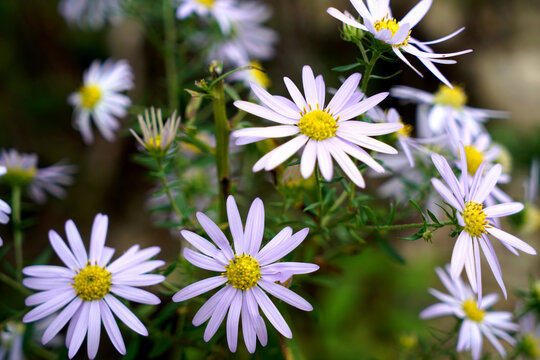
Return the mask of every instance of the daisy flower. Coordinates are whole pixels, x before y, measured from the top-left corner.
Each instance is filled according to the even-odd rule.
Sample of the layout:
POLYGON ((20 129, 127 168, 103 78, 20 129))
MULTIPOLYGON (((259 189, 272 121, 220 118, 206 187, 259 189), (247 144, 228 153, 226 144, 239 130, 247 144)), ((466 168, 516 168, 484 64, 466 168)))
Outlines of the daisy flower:
POLYGON ((194 14, 198 15, 200 17, 211 17, 216 20, 223 34, 230 34, 232 29, 231 22, 235 12, 238 11, 236 2, 231 0, 181 0, 177 9, 176 16, 180 20, 189 17, 194 14))
POLYGON ((109 59, 102 64, 97 60, 92 63, 90 67, 83 75, 83 85, 80 90, 71 94, 68 98, 68 103, 74 107, 74 125, 81 133, 86 144, 92 143, 94 139, 90 123, 90 118, 92 118, 96 126, 106 140, 113 141, 115 137, 114 132, 118 130, 120 126, 118 119, 124 117, 127 113, 127 107, 131 104, 131 100, 121 92, 133 89, 134 85, 133 80, 133 74, 130 66, 125 59, 116 61, 109 59))
POLYGON ((229 78, 230 80, 235 81, 240 81, 244 82, 246 86, 249 86, 250 82, 253 82, 265 89, 269 88, 271 84, 271 81, 260 62, 256 61, 251 61, 247 66, 253 67, 248 70, 240 71, 233 73, 229 78))
POLYGON ((466 106, 467 100, 467 96, 462 86, 455 85, 451 88, 445 85, 440 85, 439 90, 433 94, 427 92, 422 90, 406 86, 396 86, 391 89, 391 96, 413 102, 418 104, 418 126, 422 137, 445 134, 447 123, 453 120, 457 123, 460 128, 466 127, 475 136, 485 132, 484 123, 491 118, 508 118, 507 112, 472 107, 466 106))
POLYGON ((297 247, 305 238, 309 230, 306 228, 294 234, 290 227, 286 227, 261 249, 264 229, 264 211, 263 202, 258 198, 254 200, 249 211, 245 228, 243 226, 234 197, 230 196, 227 200, 227 210, 230 229, 234 245, 234 252, 225 235, 215 223, 202 213, 197 213, 198 220, 215 245, 195 233, 185 230, 180 233, 188 242, 200 252, 185 248, 183 254, 190 263, 203 269, 218 272, 218 275, 199 281, 184 288, 173 296, 173 301, 178 302, 186 300, 207 292, 223 285, 198 311, 192 321, 196 327, 209 320, 203 337, 206 342, 212 338, 227 314, 227 341, 231 352, 236 352, 240 319, 245 344, 250 354, 255 351, 257 338, 264 347, 267 342, 267 332, 265 323, 259 311, 259 307, 270 323, 286 338, 292 338, 291 330, 265 291, 283 301, 304 311, 312 311, 312 306, 300 296, 276 282, 284 283, 294 275, 315 272, 319 267, 314 264, 291 262, 277 262, 297 247))
POLYGON ((131 133, 144 148, 148 151, 158 151, 162 153, 167 151, 175 139, 180 123, 180 118, 176 116, 176 112, 174 112, 164 125, 163 122, 161 109, 157 109, 157 112, 153 107, 149 110, 145 110, 144 116, 140 115, 139 114, 138 119, 143 138, 141 139, 133 129, 130 129, 131 133))
MULTIPOLYGON (((72 185, 73 181, 72 175, 75 171, 75 166, 58 163, 49 167, 43 168, 37 168, 38 156, 35 154, 28 154, 20 153, 16 149, 2 150, 0 157, 0 166, 5 167, 7 171, 0 179, 12 186, 23 186, 27 187, 30 197, 37 203, 45 203, 47 192, 59 198, 65 197, 65 191, 62 186, 72 185)), ((2 211, 7 208, 2 207, 2 211)))
POLYGON ((448 276, 450 271, 447 266, 446 272, 440 268, 436 269, 437 275, 450 294, 446 294, 434 289, 429 289, 429 292, 442 302, 430 306, 420 313, 420 318, 427 319, 441 316, 452 315, 462 320, 457 342, 457 352, 471 351, 473 360, 479 360, 482 353, 483 341, 482 334, 489 341, 500 355, 504 358, 507 353, 497 337, 512 345, 517 343, 507 332, 518 330, 518 325, 512 322, 512 316, 511 312, 491 311, 487 310, 499 300, 497 294, 488 294, 482 301, 478 301, 469 286, 465 285, 459 277, 448 276))
POLYGON ((60 13, 70 25, 77 25, 81 27, 89 27, 95 29, 99 29, 103 27, 106 22, 117 23, 123 16, 122 8, 121 8, 123 0, 61 0, 58 6, 58 10, 60 13))
POLYGON ((518 343, 516 347, 522 355, 523 354, 526 358, 532 359, 536 359, 540 358, 540 325, 536 321, 536 315, 532 312, 528 312, 521 317, 519 321, 519 330, 518 343))
POLYGON ((416 39, 411 36, 412 29, 425 15, 431 6, 432 0, 422 0, 403 18, 399 21, 392 17, 392 13, 389 4, 389 0, 384 1, 370 0, 367 1, 368 6, 365 5, 363 0, 351 0, 351 2, 360 15, 363 23, 358 22, 349 13, 343 13, 331 6, 327 11, 330 15, 348 25, 370 33, 377 39, 391 46, 392 51, 405 63, 421 76, 423 75, 412 66, 402 53, 402 51, 417 57, 438 79, 448 86, 452 86, 449 82, 433 63, 454 64, 455 60, 448 60, 449 57, 457 56, 471 52, 471 49, 458 52, 442 54, 435 53, 428 45, 439 43, 447 40, 459 34, 465 28, 462 28, 446 36, 436 40, 426 42, 422 42, 416 39))
POLYGON ((0 359, 13 360, 25 360, 23 349, 23 340, 25 329, 24 324, 16 322, 7 322, 4 329, 0 331, 0 359))
POLYGON ((534 159, 531 164, 530 175, 524 184, 524 192, 525 206, 523 220, 521 224, 523 233, 530 234, 540 229, 540 210, 537 205, 538 195, 538 189, 540 170, 540 162, 538 159, 534 159))
POLYGON ((108 223, 107 215, 97 214, 92 227, 89 253, 86 251, 80 235, 73 221, 68 220, 65 226, 69 247, 55 231, 51 230, 49 236, 52 247, 65 266, 40 265, 25 267, 22 272, 29 277, 23 280, 23 284, 28 288, 41 291, 26 298, 25 303, 28 307, 38 305, 23 317, 23 322, 27 323, 37 321, 62 309, 43 334, 41 343, 46 344, 69 322, 66 340, 69 358, 73 358, 87 335, 88 358, 94 359, 98 350, 102 323, 114 346, 122 354, 126 353, 124 342, 113 314, 134 331, 144 336, 148 336, 148 331, 141 322, 117 297, 144 304, 160 304, 159 298, 149 292, 136 288, 140 286, 151 286, 164 281, 164 275, 146 274, 163 265, 163 261, 149 259, 161 251, 159 247, 152 247, 142 250, 135 244, 115 261, 110 262, 115 250, 105 246, 108 223))
POLYGON ((493 247, 487 234, 489 234, 496 238, 509 250, 517 256, 517 249, 534 256, 536 252, 532 247, 516 237, 498 228, 494 220, 500 218, 517 213, 523 210, 523 204, 516 202, 508 202, 485 207, 484 203, 486 199, 492 192, 501 174, 502 168, 500 164, 495 165, 485 172, 485 163, 480 165, 471 182, 465 181, 467 172, 467 164, 462 156, 462 171, 461 182, 456 178, 445 158, 437 154, 432 154, 432 161, 447 185, 434 178, 430 181, 445 201, 457 210, 459 224, 463 227, 454 246, 450 269, 453 279, 459 278, 464 266, 473 291, 481 298, 482 294, 480 255, 481 248, 492 271, 506 298, 506 292, 499 263, 493 247))
POLYGON ((394 148, 380 141, 369 137, 392 133, 401 129, 404 125, 397 123, 382 123, 376 124, 353 120, 358 116, 371 109, 387 97, 388 93, 381 93, 360 101, 357 96, 354 102, 349 101, 354 96, 361 77, 358 73, 351 75, 342 85, 329 103, 325 105, 326 89, 322 75, 315 77, 310 66, 303 66, 303 83, 305 98, 291 80, 285 76, 284 81, 293 101, 279 96, 273 96, 256 84, 251 82, 251 89, 262 105, 241 101, 235 101, 235 106, 244 111, 274 122, 281 125, 266 127, 256 127, 237 130, 232 133, 233 137, 237 138, 236 145, 242 145, 265 139, 294 136, 294 138, 263 156, 253 167, 254 172, 264 169, 269 171, 285 161, 304 146, 301 158, 301 173, 304 178, 308 178, 314 171, 316 159, 323 177, 328 181, 332 179, 333 173, 332 157, 336 160, 347 176, 359 187, 365 187, 365 182, 358 168, 349 157, 349 155, 365 163, 377 172, 384 172, 384 168, 361 147, 384 153, 397 154, 394 148))

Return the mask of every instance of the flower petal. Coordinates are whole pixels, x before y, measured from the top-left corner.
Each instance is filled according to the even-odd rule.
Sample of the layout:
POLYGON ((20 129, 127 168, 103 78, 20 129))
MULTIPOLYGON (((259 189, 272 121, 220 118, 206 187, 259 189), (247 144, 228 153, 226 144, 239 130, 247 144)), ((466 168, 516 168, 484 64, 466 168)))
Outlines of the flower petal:
POLYGON ((142 323, 128 308, 112 295, 108 294, 103 297, 109 307, 112 311, 123 323, 134 331, 141 335, 146 336, 149 334, 146 328, 142 323))
POLYGON ((306 311, 312 311, 313 309, 312 305, 300 296, 295 293, 287 288, 281 285, 275 283, 261 279, 258 281, 258 285, 264 290, 281 300, 301 310, 306 311))
POLYGON ((250 289, 252 292, 258 304, 265 315, 270 322, 284 337, 288 338, 292 338, 292 333, 289 327, 282 316, 279 311, 269 298, 261 289, 255 286, 250 289))
POLYGON ((247 217, 245 230, 244 235, 244 243, 248 254, 252 256, 256 255, 260 248, 264 232, 265 216, 264 204, 260 198, 256 198, 252 203, 247 217))
POLYGON ((220 276, 215 276, 194 283, 187 286, 182 289, 175 294, 172 299, 174 302, 178 302, 186 300, 194 297, 209 291, 227 282, 227 278, 220 276))

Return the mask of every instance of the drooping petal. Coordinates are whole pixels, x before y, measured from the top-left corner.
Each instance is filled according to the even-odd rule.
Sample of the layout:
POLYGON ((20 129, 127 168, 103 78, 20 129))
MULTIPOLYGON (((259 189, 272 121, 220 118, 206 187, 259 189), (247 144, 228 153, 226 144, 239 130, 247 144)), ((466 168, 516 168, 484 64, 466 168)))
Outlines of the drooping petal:
POLYGON ((292 332, 277 308, 263 291, 256 286, 250 289, 255 297, 259 306, 270 322, 281 334, 287 338, 292 338, 292 332))

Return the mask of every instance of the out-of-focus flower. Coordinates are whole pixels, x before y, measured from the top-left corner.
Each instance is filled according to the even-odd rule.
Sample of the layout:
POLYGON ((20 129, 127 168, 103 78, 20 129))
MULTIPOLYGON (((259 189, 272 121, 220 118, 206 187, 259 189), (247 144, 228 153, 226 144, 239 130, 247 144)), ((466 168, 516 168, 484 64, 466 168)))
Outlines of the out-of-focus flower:
POLYGON ((265 291, 283 301, 304 311, 312 311, 312 306, 300 296, 276 282, 284 283, 294 275, 310 273, 317 270, 318 266, 314 264, 294 262, 277 262, 297 247, 305 238, 309 230, 306 228, 294 234, 290 227, 286 227, 275 236, 267 245, 260 249, 263 237, 265 217, 263 202, 257 198, 252 202, 244 230, 234 197, 230 196, 227 200, 227 211, 230 230, 233 238, 234 252, 225 235, 215 223, 202 213, 196 213, 200 224, 215 244, 192 232, 185 230, 181 232, 183 237, 201 253, 185 248, 183 253, 186 259, 195 266, 221 274, 187 286, 173 296, 173 301, 178 302, 186 300, 207 292, 223 285, 199 310, 192 321, 196 327, 209 320, 204 336, 204 341, 210 341, 227 314, 227 339, 230 350, 235 352, 237 348, 239 322, 241 317, 243 337, 249 353, 255 352, 257 338, 264 347, 267 342, 267 332, 265 323, 259 312, 259 307, 270 323, 285 337, 292 338, 292 332, 283 317, 267 295, 265 291))
POLYGON ((384 168, 359 146, 382 153, 397 154, 396 150, 387 144, 369 137, 391 133, 400 130, 404 125, 396 123, 374 124, 353 120, 382 101, 389 93, 381 93, 354 103, 349 102, 356 90, 361 77, 358 73, 351 75, 343 84, 326 107, 325 102, 326 87, 322 75, 315 77, 310 66, 303 66, 303 82, 305 97, 291 80, 285 76, 284 80, 293 101, 277 96, 273 96, 256 84, 251 82, 251 89, 263 105, 259 105, 244 101, 235 101, 235 106, 249 113, 280 124, 278 126, 247 128, 234 131, 231 136, 237 138, 236 145, 243 145, 265 139, 294 136, 294 138, 263 156, 253 167, 254 172, 264 169, 270 171, 304 147, 301 159, 301 173, 304 178, 308 178, 313 172, 317 161, 323 177, 328 181, 332 179, 333 173, 332 157, 336 160, 348 177, 359 187, 365 187, 365 182, 358 168, 349 157, 349 155, 360 160, 377 172, 384 172, 384 168))
POLYGON ((519 353, 524 356, 528 359, 536 359, 540 358, 540 325, 536 321, 536 315, 532 312, 528 312, 521 317, 519 321, 519 333, 517 337, 518 341, 516 347, 519 353))
POLYGON ((433 63, 452 64, 456 62, 447 58, 468 53, 472 51, 471 49, 453 53, 441 54, 434 53, 428 45, 439 43, 447 40, 459 34, 464 28, 459 29, 453 33, 439 39, 426 42, 422 42, 410 36, 412 28, 423 18, 431 6, 432 0, 421 0, 400 22, 393 18, 391 9, 389 5, 389 1, 367 1, 368 5, 367 7, 362 0, 351 0, 351 2, 362 18, 363 24, 357 21, 348 13, 343 13, 331 6, 327 11, 329 14, 344 23, 370 33, 377 39, 389 45, 394 53, 405 63, 421 76, 423 75, 412 66, 402 53, 401 51, 405 52, 417 57, 438 79, 451 88, 452 85, 436 67, 433 63))
POLYGON ((124 117, 127 113, 127 107, 131 104, 131 100, 121 92, 133 89, 134 85, 133 78, 134 77, 130 66, 125 59, 116 61, 109 59, 102 64, 98 60, 94 61, 89 68, 83 75, 83 85, 80 90, 72 94, 67 98, 70 105, 74 106, 74 125, 81 133, 86 144, 93 143, 94 138, 90 123, 90 119, 92 118, 96 126, 106 140, 112 141, 116 138, 114 132, 118 130, 120 126, 118 119, 124 117))
POLYGON ((87 335, 88 356, 91 360, 96 356, 99 345, 101 322, 115 347, 123 355, 126 351, 124 343, 113 313, 125 324, 134 331, 144 336, 148 335, 147 329, 133 313, 113 295, 132 301, 145 304, 160 304, 159 298, 149 292, 136 288, 140 286, 152 286, 165 280, 162 275, 146 274, 163 265, 163 261, 149 259, 159 253, 160 247, 151 247, 140 251, 139 245, 134 245, 115 261, 109 263, 115 250, 105 246, 108 223, 108 217, 99 213, 95 218, 92 228, 89 253, 87 253, 79 233, 73 221, 68 220, 65 225, 69 247, 55 231, 51 230, 49 236, 52 247, 65 266, 40 265, 24 267, 23 273, 30 277, 23 279, 23 284, 28 288, 41 291, 26 298, 25 303, 28 307, 38 305, 23 317, 23 322, 34 322, 63 309, 47 328, 42 337, 42 343, 46 344, 69 322, 66 341, 70 359, 76 354, 87 335))
POLYGON ((8 322, 4 329, 0 329, 0 360, 25 360, 23 349, 23 338, 25 330, 24 324, 16 322, 8 322))
POLYGON ((38 203, 44 203, 46 200, 46 193, 50 193, 56 197, 61 198, 65 197, 65 190, 61 187, 73 184, 73 179, 72 175, 76 170, 75 166, 60 163, 44 168, 37 169, 38 157, 36 154, 29 154, 19 153, 16 149, 11 149, 7 151, 3 149, 0 158, 0 166, 5 167, 7 171, 0 179, 11 186, 26 187, 31 198, 38 203))
POLYGON ((521 229, 524 234, 532 234, 540 229, 540 210, 537 204, 538 200, 538 190, 540 170, 540 162, 538 159, 534 159, 531 164, 530 174, 527 180, 524 184, 524 190, 525 208, 519 223, 521 229))
POLYGON ((232 0, 180 0, 179 5, 177 9, 176 16, 179 19, 184 19, 194 14, 196 14, 201 17, 213 17, 217 22, 223 34, 230 34, 232 27, 231 21, 235 18, 235 13, 239 11, 236 2, 232 0))
MULTIPOLYGON (((11 209, 9 205, 4 201, 0 199, 0 223, 5 224, 9 223, 9 214, 11 214, 11 209)), ((6 167, 4 166, 0 166, 0 176, 4 175, 7 171, 6 167)), ((3 244, 3 241, 1 237, 0 238, 0 246, 4 245, 3 244)), ((2 358, 0 355, 0 359, 2 358)))
POLYGON ((157 111, 152 107, 149 112, 147 108, 143 116, 139 114, 138 119, 143 138, 141 139, 133 129, 129 129, 133 135, 142 146, 149 152, 158 152, 162 154, 166 153, 175 139, 180 123, 180 118, 176 116, 176 112, 174 112, 164 125, 163 122, 161 109, 157 109, 157 111))
POLYGON ((76 25, 83 28, 87 27, 95 29, 100 29, 108 22, 113 23, 117 23, 123 16, 122 6, 123 0, 61 0, 58 7, 60 13, 70 25, 76 25))
POLYGON ((455 121, 460 128, 466 127, 473 136, 477 136, 481 133, 485 132, 484 123, 491 118, 508 118, 508 113, 499 111, 477 108, 466 106, 467 96, 462 87, 455 85, 451 88, 442 84, 436 93, 432 94, 422 90, 406 86, 396 86, 391 89, 391 95, 395 97, 407 100, 418 104, 418 114, 417 118, 418 122, 419 136, 424 137, 429 137, 444 134, 447 129, 448 122, 455 121))
POLYGON ((457 210, 459 224, 463 227, 454 246, 450 270, 453 278, 458 279, 464 267, 473 290, 481 300, 482 296, 480 253, 480 247, 492 271, 506 298, 506 291, 502 277, 502 272, 496 254, 488 236, 490 234, 499 240, 508 250, 518 256, 517 249, 529 254, 535 255, 536 251, 532 247, 513 235, 499 229, 494 219, 514 214, 523 210, 523 204, 516 202, 510 202, 484 207, 485 200, 492 192, 501 174, 502 167, 499 163, 484 173, 486 163, 482 163, 476 172, 471 182, 467 181, 467 166, 464 155, 461 157, 462 171, 461 182, 457 179, 445 158, 437 154, 433 154, 431 159, 447 185, 443 184, 439 179, 432 178, 432 184, 446 202, 457 210))
POLYGON ((247 85, 253 82, 265 89, 269 88, 271 84, 271 81, 261 64, 257 61, 251 61, 248 65, 252 67, 251 69, 237 72, 232 74, 229 78, 235 81, 243 81, 247 85))
POLYGON ((450 272, 447 265, 446 272, 441 268, 436 269, 437 275, 450 294, 446 294, 434 289, 429 289, 429 292, 442 302, 430 306, 420 313, 420 318, 427 319, 441 316, 452 315, 463 320, 457 342, 457 352, 470 350, 473 360, 479 360, 482 353, 483 341, 482 335, 486 337, 500 355, 505 358, 506 352, 503 346, 497 338, 504 340, 511 345, 515 345, 516 341, 506 332, 518 330, 518 325, 512 322, 512 316, 511 312, 491 311, 487 310, 499 300, 497 294, 489 294, 479 301, 468 286, 464 284, 460 277, 455 278, 448 276, 450 272))

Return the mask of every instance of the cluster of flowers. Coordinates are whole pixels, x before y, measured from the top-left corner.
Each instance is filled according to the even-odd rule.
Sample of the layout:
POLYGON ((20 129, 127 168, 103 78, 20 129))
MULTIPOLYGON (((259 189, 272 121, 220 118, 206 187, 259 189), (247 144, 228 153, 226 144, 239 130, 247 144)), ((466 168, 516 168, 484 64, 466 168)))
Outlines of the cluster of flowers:
MULTIPOLYGON (((432 162, 444 181, 432 179, 433 187, 449 206, 455 209, 461 229, 448 268, 435 270, 451 295, 430 290, 442 303, 431 306, 420 314, 424 318, 451 314, 463 320, 457 344, 457 351, 470 350, 474 359, 481 358, 483 334, 502 356, 506 352, 497 337, 513 345, 516 341, 506 332, 519 330, 510 313, 488 311, 497 300, 496 294, 482 295, 480 248, 506 298, 506 292, 500 266, 489 236, 496 238, 511 252, 537 253, 531 246, 501 229, 500 218, 520 212, 524 205, 514 201, 496 185, 510 182, 508 171, 500 163, 503 150, 492 142, 483 124, 490 118, 504 117, 505 113, 468 107, 462 88, 451 84, 434 65, 454 63, 449 57, 466 53, 470 50, 447 54, 435 54, 428 45, 444 41, 458 34, 462 29, 438 40, 423 43, 411 36, 412 29, 429 10, 432 0, 421 0, 400 22, 392 17, 388 1, 368 0, 368 7, 360 0, 351 0, 361 19, 331 8, 327 12, 349 26, 359 29, 386 44, 397 57, 412 67, 402 52, 416 56, 444 85, 434 94, 402 86, 368 97, 359 90, 362 74, 354 73, 346 79, 330 101, 326 102, 327 89, 323 78, 306 65, 302 70, 303 93, 287 76, 284 81, 291 99, 268 93, 260 81, 250 81, 250 87, 258 102, 236 101, 233 105, 242 110, 278 125, 237 129, 231 134, 239 146, 271 138, 294 137, 267 153, 253 165, 253 171, 272 170, 301 150, 300 171, 304 178, 311 177, 317 166, 324 179, 333 180, 334 161, 357 187, 364 188, 367 184, 355 161, 362 162, 379 174, 386 169, 365 150, 401 157, 400 166, 389 166, 393 172, 411 172, 419 160, 432 162), (389 95, 418 103, 417 138, 412 137, 412 126, 403 123, 396 109, 383 110, 377 106, 389 95), (372 137, 394 133, 403 155, 389 145, 372 137), (470 287, 460 278, 464 267, 470 287)), ((205 213, 197 213, 197 219, 212 242, 186 229, 180 233, 197 251, 184 247, 183 256, 193 265, 219 274, 184 287, 172 297, 175 302, 184 301, 222 286, 199 310, 192 321, 195 327, 208 321, 203 340, 209 341, 226 317, 227 342, 231 352, 237 350, 239 320, 248 352, 255 352, 257 340, 264 346, 268 338, 265 322, 259 310, 279 333, 290 338, 293 334, 267 293, 305 312, 314 309, 308 302, 284 286, 293 275, 312 273, 319 268, 315 264, 279 261, 301 244, 308 234, 308 228, 295 232, 287 226, 262 247, 266 213, 260 198, 253 201, 244 226, 234 198, 230 195, 226 204, 232 245, 223 231, 205 213)), ((44 332, 42 338, 44 344, 53 339, 64 326, 68 325, 66 340, 70 358, 76 355, 86 336, 89 359, 97 355, 102 324, 116 349, 123 355, 127 351, 114 316, 143 337, 148 334, 146 327, 117 297, 144 304, 160 304, 158 296, 138 288, 160 284, 165 276, 150 273, 166 264, 161 260, 151 260, 161 249, 157 247, 141 249, 136 244, 111 263, 114 249, 105 246, 109 218, 99 213, 94 220, 88 253, 74 223, 70 219, 65 226, 67 244, 54 230, 49 233, 51 246, 65 266, 37 265, 24 268, 24 286, 39 291, 26 299, 26 306, 37 306, 24 316, 23 322, 34 322, 60 311, 44 332)), ((262 26, 270 14, 265 5, 225 0, 182 0, 177 10, 179 20, 195 14, 203 18, 214 18, 226 40, 211 48, 210 57, 237 67, 272 57, 276 34, 262 26)), ((85 73, 81 89, 69 96, 69 103, 75 107, 75 124, 87 144, 92 142, 91 118, 105 139, 112 141, 131 102, 124 92, 134 88, 134 78, 128 62, 108 60, 102 64, 96 60, 85 73)), ((27 185, 31 195, 38 201, 43 201, 46 191, 58 196, 64 195, 61 186, 72 183, 73 166, 62 164, 37 170, 37 157, 12 151, 2 153, 0 164, 4 181, 27 185)), ((174 143, 180 122, 174 113, 164 125, 160 111, 152 110, 139 118, 142 137, 133 132, 146 151, 166 152, 174 143)), ((121 2, 117 0, 85 1, 62 0, 60 7, 67 19, 99 27, 112 12, 118 16, 121 2)), ((0 201, 0 222, 7 223, 10 207, 0 201)), ((534 329, 534 321, 527 319, 527 326, 534 329)))

